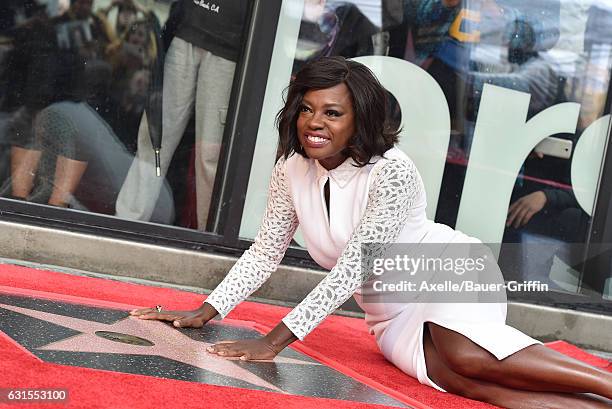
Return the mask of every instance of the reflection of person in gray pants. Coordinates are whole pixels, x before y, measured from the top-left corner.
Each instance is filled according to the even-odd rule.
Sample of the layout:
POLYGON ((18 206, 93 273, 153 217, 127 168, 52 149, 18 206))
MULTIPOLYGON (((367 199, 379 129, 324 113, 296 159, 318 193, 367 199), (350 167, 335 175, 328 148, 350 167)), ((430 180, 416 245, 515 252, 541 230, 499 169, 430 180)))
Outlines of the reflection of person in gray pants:
POLYGON ((141 123, 138 138, 138 149, 136 159, 132 165, 117 200, 115 213, 119 217, 142 220, 149 220, 154 210, 157 198, 174 152, 182 137, 195 104, 196 120, 196 140, 195 144, 197 212, 199 229, 205 229, 210 204, 235 66, 240 46, 240 39, 246 11, 246 3, 221 5, 215 11, 202 7, 190 0, 182 0, 183 15, 180 25, 167 53, 165 62, 162 110, 161 178, 156 176, 154 152, 149 135, 146 114, 141 123))
MULTIPOLYGON (((133 156, 129 153, 109 126, 86 101, 62 101, 48 106, 37 114, 33 122, 31 151, 38 153, 30 164, 29 182, 22 185, 22 192, 28 201, 97 212, 112 214, 117 193, 133 160, 133 156)), ((170 222, 173 218, 172 196, 168 185, 163 183, 160 187, 160 196, 156 210, 151 219, 161 223, 170 222)), ((0 189, 3 192, 10 192, 12 183, 10 179, 0 189)))

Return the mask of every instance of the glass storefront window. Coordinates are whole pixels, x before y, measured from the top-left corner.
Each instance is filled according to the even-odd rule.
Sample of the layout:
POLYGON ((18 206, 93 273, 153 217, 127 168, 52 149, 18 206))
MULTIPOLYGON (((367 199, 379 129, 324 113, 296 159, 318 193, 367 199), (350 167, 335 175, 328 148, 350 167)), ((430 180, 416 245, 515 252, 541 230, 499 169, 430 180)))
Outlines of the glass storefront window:
POLYGON ((142 221, 205 230, 209 215, 235 70, 243 44, 243 32, 248 19, 249 1, 223 2, 144 0, 10 0, 0 4, 0 71, 2 75, 0 94, 1 197, 142 221))
MULTIPOLYGON (((357 59, 370 67, 389 91, 392 120, 402 123, 400 146, 416 163, 428 192, 427 216, 494 245, 509 244, 495 250, 504 269, 515 278, 544 281, 560 294, 582 294, 588 289, 590 272, 581 266, 593 235, 594 208, 598 198, 610 130, 609 99, 612 46, 612 6, 603 0, 296 0, 223 2, 191 0, 5 0, 0 7, 0 197, 44 206, 67 207, 66 215, 100 215, 92 225, 127 230, 178 237, 183 240, 239 247, 255 237, 265 207, 269 177, 276 154, 277 135, 274 119, 291 76, 306 63, 321 56, 338 55, 357 59), (257 8, 260 17, 266 7, 276 13, 280 9, 274 41, 269 40, 274 24, 263 30, 249 13, 257 8), (243 211, 244 181, 240 178, 251 168, 243 211), (255 39, 257 30, 266 33, 258 43, 246 41, 245 33, 255 39), (255 103, 265 85, 263 105, 255 103)), ((293 247, 303 254, 299 231, 293 247)), ((601 298, 605 285, 594 288, 601 298)))
POLYGON ((361 61, 371 68, 391 94, 392 115, 403 124, 400 146, 416 163, 426 184, 429 217, 492 244, 513 243, 512 251, 497 250, 502 266, 520 279, 545 281, 557 293, 581 294, 586 272, 574 268, 584 257, 609 132, 610 116, 604 114, 610 79, 612 40, 612 5, 600 0, 387 0, 377 1, 287 0, 283 3, 259 131, 240 236, 253 239, 265 205, 267 180, 274 161, 276 134, 272 120, 281 103, 281 93, 293 73, 310 60, 327 55, 340 55, 361 61))

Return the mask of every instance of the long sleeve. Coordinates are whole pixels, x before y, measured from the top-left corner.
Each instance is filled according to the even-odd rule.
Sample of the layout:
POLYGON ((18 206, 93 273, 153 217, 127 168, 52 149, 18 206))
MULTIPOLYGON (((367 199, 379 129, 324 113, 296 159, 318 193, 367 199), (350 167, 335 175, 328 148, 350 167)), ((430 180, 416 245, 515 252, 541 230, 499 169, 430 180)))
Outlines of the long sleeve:
POLYGON ((577 200, 573 191, 561 190, 563 189, 543 189, 543 193, 544 193, 547 199, 546 207, 550 209, 560 210, 564 210, 571 207, 578 208, 579 206, 577 200))
POLYGON ((361 248, 362 243, 394 243, 403 229, 414 202, 423 186, 414 163, 403 160, 390 159, 374 171, 373 180, 368 195, 368 200, 364 214, 351 236, 336 264, 325 278, 281 321, 301 340, 329 315, 344 303, 371 275, 371 271, 362 271, 361 248))
POLYGON ((269 187, 267 207, 262 223, 254 242, 243 254, 230 270, 224 279, 207 298, 205 302, 211 305, 224 317, 238 304, 260 287, 276 269, 284 255, 298 226, 298 219, 293 205, 285 170, 285 160, 281 157, 274 167, 269 187))

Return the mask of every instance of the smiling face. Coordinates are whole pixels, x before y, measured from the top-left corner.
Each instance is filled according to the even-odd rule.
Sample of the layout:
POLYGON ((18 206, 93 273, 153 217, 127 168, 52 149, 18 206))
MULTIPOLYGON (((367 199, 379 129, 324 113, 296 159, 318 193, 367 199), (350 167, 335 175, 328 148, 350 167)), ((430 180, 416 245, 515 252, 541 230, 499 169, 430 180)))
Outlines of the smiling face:
POLYGON ((343 152, 348 145, 355 132, 355 117, 351 94, 346 85, 342 83, 329 88, 309 90, 305 93, 297 122, 297 132, 299 141, 308 157, 319 161, 322 166, 329 170, 339 166, 347 157, 343 152))

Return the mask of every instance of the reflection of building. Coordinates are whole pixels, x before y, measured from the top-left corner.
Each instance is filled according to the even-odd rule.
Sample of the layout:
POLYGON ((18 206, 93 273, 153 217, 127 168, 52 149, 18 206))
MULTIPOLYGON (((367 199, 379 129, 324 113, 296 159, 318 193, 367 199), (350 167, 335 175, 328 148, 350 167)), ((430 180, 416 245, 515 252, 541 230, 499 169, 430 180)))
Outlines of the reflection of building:
MULTIPOLYGON (((538 15, 544 16, 533 24, 536 56, 519 64, 508 60, 512 18, 504 17, 503 23, 474 26, 468 15, 453 27, 455 38, 448 35, 457 13, 439 8, 454 17, 441 25, 428 24, 418 12, 410 17, 434 40, 422 44, 437 54, 436 71, 427 73, 444 93, 436 100, 435 87, 417 83, 404 71, 387 71, 386 83, 396 85, 411 84, 405 95, 396 95, 397 107, 410 97, 417 101, 412 112, 396 112, 406 124, 421 124, 433 110, 443 112, 451 107, 451 118, 452 130, 433 126, 415 127, 410 136, 423 146, 448 152, 449 145, 430 145, 438 135, 458 137, 468 128, 486 125, 479 111, 500 109, 491 128, 511 116, 520 131, 510 135, 510 148, 502 150, 497 144, 487 145, 483 155, 498 158, 499 166, 490 168, 490 184, 482 184, 476 193, 484 197, 508 172, 500 172, 502 163, 517 153, 511 149, 533 133, 544 138, 544 133, 563 133, 574 140, 574 149, 581 158, 569 160, 548 156, 540 160, 523 154, 520 170, 512 174, 525 195, 550 188, 565 192, 581 188, 584 196, 592 196, 592 206, 575 203, 569 209, 590 214, 580 226, 586 232, 578 236, 579 243, 612 242, 612 223, 608 219, 612 154, 597 143, 608 138, 603 108, 609 96, 610 46, 600 39, 610 38, 611 17, 600 10, 593 15, 582 1, 518 0, 498 0, 509 8, 520 9, 526 26, 538 15), (544 115, 525 125, 541 112, 570 100, 581 105, 580 117, 558 132, 556 117, 544 115), (450 64, 460 51, 442 43, 445 38, 472 40, 464 64, 450 64), (502 107, 500 98, 481 101, 485 88, 499 91, 517 104, 502 107), (466 35, 480 30, 480 42, 466 35), (543 87, 545 98, 537 98, 536 87, 543 87), (545 81, 538 72, 553 71, 545 81), (573 182, 584 175, 585 185, 573 182), (556 63, 560 71, 548 69, 556 63), (593 112, 587 121, 586 112, 593 112)), ((88 268, 212 288, 233 261, 218 254, 236 256, 249 245, 257 230, 265 205, 267 184, 275 156, 276 140, 273 121, 296 60, 307 60, 341 32, 334 19, 325 32, 311 17, 309 26, 287 2, 268 0, 260 3, 238 62, 242 70, 236 77, 228 108, 215 114, 224 124, 224 143, 221 150, 208 231, 198 232, 181 227, 194 211, 192 145, 179 145, 172 167, 179 170, 169 179, 175 191, 175 224, 161 225, 0 199, 1 225, 9 232, 0 243, 0 255, 38 260, 43 253, 47 262, 88 268), (305 44, 315 52, 304 57, 305 44), (92 246, 75 246, 75 238, 92 246), (217 253, 213 258, 193 249, 217 253), (211 274, 200 274, 211 265, 211 274)), ((471 159, 457 151, 444 165, 437 220, 455 225, 471 159)), ((576 287, 558 298, 581 309, 591 308, 580 303, 582 278, 595 277, 589 284, 601 301, 611 272, 600 265, 589 265, 577 273, 576 287)), ((296 301, 306 284, 287 293, 287 271, 313 283, 317 274, 285 266, 279 275, 272 278, 281 290, 266 286, 264 295, 296 301)), ((357 9, 368 23, 345 31, 348 40, 367 38, 380 30, 377 13, 371 13, 363 2, 346 2, 345 7, 357 9)), ((77 24, 61 28, 60 41, 66 48, 91 37, 83 27, 77 24)), ((285 264, 313 267, 297 236, 285 264)), ((407 27, 389 27, 392 47, 397 44, 399 32, 403 30, 402 51, 394 56, 405 58, 407 27)), ((491 202, 475 204, 467 215, 477 221, 491 212, 491 202)), ((535 234, 528 221, 518 229, 531 234, 530 238, 551 242, 551 235, 535 234)), ((550 223, 554 209, 543 208, 538 214, 550 223)), ((346 56, 371 55, 372 51, 357 53, 347 46, 346 56)), ((400 24, 401 14, 380 16, 400 24)), ((95 202, 96 180, 87 187, 95 202)), ((492 133, 480 135, 485 144, 493 140, 492 133)), ((529 275, 526 264, 519 264, 519 273, 529 275)), ((489 7, 493 0, 480 0, 480 7, 489 7)), ((610 315, 610 310, 600 302, 600 312, 610 315)), ((341 53, 329 45, 327 54, 341 53)), ((550 277, 549 271, 539 271, 544 277, 550 277)), ((511 191, 503 200, 509 205, 511 191)))

